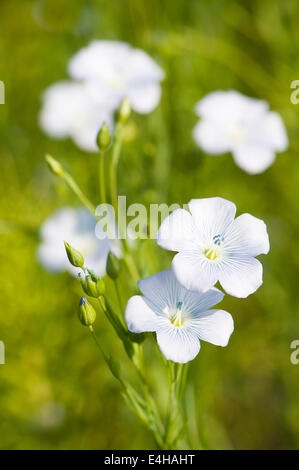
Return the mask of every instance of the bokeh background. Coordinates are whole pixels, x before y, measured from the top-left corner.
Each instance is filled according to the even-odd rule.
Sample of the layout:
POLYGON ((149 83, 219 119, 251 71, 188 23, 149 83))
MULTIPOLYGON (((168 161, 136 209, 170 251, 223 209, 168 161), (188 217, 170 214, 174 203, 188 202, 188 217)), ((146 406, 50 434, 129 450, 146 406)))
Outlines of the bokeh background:
MULTIPOLYGON (((50 173, 44 161, 44 153, 49 152, 70 170, 94 203, 99 202, 96 176, 97 156, 80 152, 70 140, 58 142, 50 139, 41 132, 37 122, 41 92, 52 82, 67 78, 66 65, 71 55, 94 38, 123 40, 148 52, 166 71, 161 105, 148 116, 133 115, 131 122, 132 138, 125 146, 120 164, 120 193, 128 195, 128 203, 175 202, 184 203, 193 197, 221 196, 236 202, 239 213, 248 212, 265 220, 270 233, 271 253, 263 257, 264 285, 247 299, 225 298, 222 305, 234 315, 235 331, 226 349, 203 343, 201 352, 191 365, 191 377, 195 385, 188 393, 198 404, 192 408, 193 424, 197 421, 201 438, 206 448, 261 449, 280 449, 299 448, 299 367, 290 363, 290 342, 299 337, 298 296, 298 262, 299 105, 290 103, 291 82, 299 77, 299 5, 297 0, 152 0, 148 2, 135 0, 0 0, 0 78, 6 85, 6 104, 0 106, 0 160, 1 164, 0 219, 0 256, 1 278, 0 339, 6 344, 6 365, 0 365, 0 449, 149 449, 154 445, 150 435, 123 403, 117 382, 111 377, 88 333, 78 322, 76 314, 80 290, 76 281, 67 272, 55 275, 46 272, 37 262, 38 229, 43 220, 62 205, 78 206, 75 197, 50 173), (208 91, 231 88, 268 101, 272 109, 281 113, 288 131, 291 146, 264 174, 251 176, 239 169, 229 155, 214 157, 203 154, 192 141, 191 132, 197 120, 193 105, 208 91)), ((155 241, 146 241, 138 247, 138 259, 144 275, 169 267, 172 256, 155 245, 155 241)), ((156 389, 156 397, 163 404, 159 357, 149 338, 146 342, 146 364, 148 376, 156 389)), ((96 329, 104 348, 118 356, 128 374, 133 374, 105 319, 98 318, 96 329)), ((129 296, 123 271, 123 301, 129 296)))

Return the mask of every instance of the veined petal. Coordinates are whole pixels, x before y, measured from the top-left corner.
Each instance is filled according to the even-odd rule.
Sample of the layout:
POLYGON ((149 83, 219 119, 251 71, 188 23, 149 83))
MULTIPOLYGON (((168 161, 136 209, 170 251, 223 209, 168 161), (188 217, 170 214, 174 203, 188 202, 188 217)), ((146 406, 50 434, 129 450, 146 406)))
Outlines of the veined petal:
POLYGON ((212 307, 218 304, 222 300, 224 296, 223 292, 216 288, 212 288, 204 292, 198 290, 192 291, 184 288, 184 294, 182 298, 182 308, 186 310, 191 316, 196 318, 201 315, 212 307))
POLYGON ((234 324, 232 316, 228 312, 221 310, 211 310, 204 312, 199 316, 195 318, 190 321, 190 327, 188 324, 188 328, 202 340, 206 341, 219 346, 226 346, 232 333, 234 329, 234 324))
POLYGON ((192 199, 189 203, 189 208, 197 228, 201 233, 201 239, 206 239, 210 241, 215 235, 223 233, 232 222, 235 216, 236 210, 235 204, 230 201, 220 197, 211 197, 213 198, 192 199))
POLYGON ((211 119, 203 119, 198 123, 196 125, 193 130, 193 137, 195 141, 202 150, 207 153, 212 154, 220 154, 225 153, 231 150, 231 145, 229 140, 227 134, 220 124, 215 122, 211 119))
POLYGON ((242 259, 232 258, 223 263, 223 267, 219 279, 220 283, 225 291, 229 294, 236 297, 243 298, 247 297, 258 289, 262 283, 262 276, 263 270, 262 265, 256 258, 246 258, 242 259))
POLYGON ((179 282, 187 289, 205 291, 213 287, 219 278, 219 269, 217 264, 208 262, 199 252, 191 251, 183 251, 174 256, 172 264, 172 268, 179 282))
POLYGON ((138 281, 138 286, 141 291, 144 295, 148 299, 155 305, 155 310, 158 314, 158 311, 161 315, 166 306, 171 307, 175 307, 178 297, 181 297, 180 293, 182 288, 178 282, 172 271, 173 270, 168 269, 157 273, 145 279, 138 281))
POLYGON ((270 247, 269 242, 269 238, 266 225, 263 220, 246 213, 237 217, 227 231, 225 235, 225 247, 233 254, 241 254, 247 256, 252 256, 254 257, 260 254, 268 254, 270 247))
POLYGON ((196 242, 196 229, 190 213, 183 209, 176 209, 167 217, 163 221, 158 231, 157 238, 157 242, 162 248, 174 251, 178 251, 194 249, 194 250, 198 248, 198 244, 196 242))
POLYGON ((141 296, 134 296, 129 299, 125 311, 125 320, 129 331, 136 333, 149 332, 157 331, 156 330, 159 326, 163 320, 163 318, 159 318, 150 307, 149 303, 141 296))
POLYGON ((233 157, 237 165, 248 173, 251 174, 256 174, 261 173, 267 169, 274 161, 276 157, 274 150, 267 146, 258 144, 243 144, 237 146, 233 151, 233 157))
POLYGON ((180 363, 185 363, 194 359, 200 350, 200 343, 198 338, 192 332, 186 329, 182 329, 170 326, 166 327, 163 327, 157 330, 157 341, 161 351, 167 360, 180 363))

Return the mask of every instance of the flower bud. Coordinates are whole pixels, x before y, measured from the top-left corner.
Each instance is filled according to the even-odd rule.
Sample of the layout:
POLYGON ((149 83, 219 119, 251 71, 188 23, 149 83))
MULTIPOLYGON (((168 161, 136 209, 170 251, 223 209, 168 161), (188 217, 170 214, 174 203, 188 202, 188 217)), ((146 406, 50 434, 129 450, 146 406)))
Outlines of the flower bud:
POLYGON ((104 122, 99 131, 97 135, 97 144, 100 151, 102 152, 106 151, 109 147, 111 142, 111 135, 110 133, 108 124, 105 122, 104 122))
POLYGON ((120 106, 117 112, 117 122, 123 124, 125 124, 128 120, 130 116, 131 112, 131 107, 128 98, 124 98, 120 105, 120 106))
POLYGON ((56 160, 48 154, 45 157, 45 159, 52 173, 56 175, 56 176, 60 176, 62 175, 64 171, 62 165, 56 160))
POLYGON ((94 309, 87 301, 83 295, 80 302, 78 315, 80 322, 85 326, 91 326, 94 322, 96 318, 96 313, 94 309))
POLYGON ((93 272, 88 269, 87 270, 89 274, 85 274, 85 275, 84 279, 81 273, 77 274, 83 290, 88 296, 92 297, 97 298, 105 294, 105 284, 103 280, 103 279, 97 277, 93 272))
POLYGON ((101 296, 105 294, 105 291, 106 289, 104 280, 100 278, 98 278, 96 282, 97 287, 98 295, 101 296))
POLYGON ((73 266, 83 268, 84 264, 84 259, 81 253, 77 250, 72 247, 66 242, 64 242, 65 247, 68 258, 70 262, 73 266))
POLYGON ((107 260, 106 269, 107 273, 111 279, 115 280, 118 276, 120 271, 120 263, 118 258, 110 251, 107 260))

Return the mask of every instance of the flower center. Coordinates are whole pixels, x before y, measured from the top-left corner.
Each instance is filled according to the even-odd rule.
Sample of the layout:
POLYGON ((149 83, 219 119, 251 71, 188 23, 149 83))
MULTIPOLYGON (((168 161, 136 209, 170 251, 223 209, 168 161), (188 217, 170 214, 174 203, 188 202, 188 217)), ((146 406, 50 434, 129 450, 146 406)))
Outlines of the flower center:
POLYGON ((211 248, 204 250, 204 255, 205 255, 207 259, 212 260, 213 260, 213 261, 217 259, 217 253, 215 249, 211 248))
POLYGON ((213 236, 212 241, 203 251, 204 256, 210 261, 219 261, 223 256, 223 245, 224 237, 220 234, 216 234, 218 235, 213 236))
POLYGON ((229 136, 232 144, 237 144, 241 143, 246 139, 247 135, 247 130, 245 125, 243 122, 239 122, 230 128, 229 132, 229 136))
POLYGON ((184 313, 182 310, 183 301, 178 301, 176 305, 176 308, 173 313, 170 320, 174 327, 181 327, 183 326, 184 318, 184 313))

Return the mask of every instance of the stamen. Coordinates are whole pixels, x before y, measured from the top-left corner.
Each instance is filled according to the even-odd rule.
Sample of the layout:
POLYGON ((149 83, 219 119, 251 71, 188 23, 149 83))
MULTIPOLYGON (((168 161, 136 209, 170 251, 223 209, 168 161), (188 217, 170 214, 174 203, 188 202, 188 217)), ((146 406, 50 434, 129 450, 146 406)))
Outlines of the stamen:
POLYGON ((177 301, 176 306, 176 310, 175 314, 171 320, 172 324, 176 327, 181 327, 182 325, 182 308, 183 302, 181 301, 177 301))
POLYGON ((217 256, 217 252, 214 249, 210 248, 211 249, 207 249, 204 251, 204 255, 210 260, 214 260, 212 261, 216 260, 217 256))

